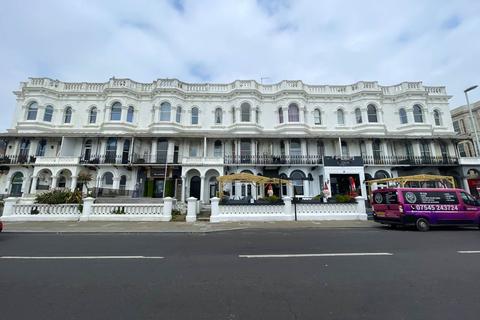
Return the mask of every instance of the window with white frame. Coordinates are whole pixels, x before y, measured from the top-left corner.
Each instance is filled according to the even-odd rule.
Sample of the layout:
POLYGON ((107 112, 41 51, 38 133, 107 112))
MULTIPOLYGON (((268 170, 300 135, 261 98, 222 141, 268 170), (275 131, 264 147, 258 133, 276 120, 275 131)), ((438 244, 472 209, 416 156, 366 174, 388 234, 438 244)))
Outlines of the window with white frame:
POLYGON ((132 123, 133 123, 134 117, 134 108, 133 106, 129 106, 129 107, 127 111, 127 122, 132 123))
POLYGON ((356 108, 355 110, 355 114, 356 122, 357 124, 361 124, 362 122, 362 114, 360 108, 356 108))
POLYGON ((27 115, 27 120, 36 120, 38 111, 38 106, 37 102, 31 102, 28 108, 27 115))
POLYGON ((378 122, 377 109, 373 104, 369 104, 367 107, 367 110, 368 122, 373 123, 374 123, 378 122))
POLYGON ((250 122, 251 114, 251 108, 250 104, 246 103, 242 103, 241 106, 241 121, 244 122, 250 122))
POLYGON ((317 125, 321 125, 321 113, 319 109, 315 109, 314 112, 314 124, 317 125))
POLYGON ((433 112, 434 117, 434 121, 436 126, 440 126, 441 124, 441 116, 439 111, 438 110, 434 110, 434 114, 433 112))
POLYGON ((288 121, 291 122, 299 122, 299 107, 294 103, 293 103, 289 105, 288 110, 288 121))
POLYGON ((122 109, 122 105, 118 102, 117 102, 113 104, 111 108, 110 120, 113 121, 120 121, 121 119, 122 109))
POLYGON ((176 111, 176 123, 181 123, 182 109, 182 107, 181 106, 177 106, 176 111))
POLYGON ((72 115, 72 109, 71 107, 67 107, 65 110, 64 115, 64 123, 67 124, 71 123, 72 115))
POLYGON ((171 117, 171 106, 169 102, 162 102, 160 106, 160 121, 170 121, 171 117))
POLYGON ((342 109, 338 109, 337 112, 337 124, 340 125, 344 125, 345 123, 344 117, 344 113, 342 109))
POLYGON ((46 106, 44 114, 43 121, 47 122, 51 122, 53 117, 53 114, 54 110, 52 106, 48 105, 49 106, 46 106))
POLYGON ((199 109, 197 107, 193 107, 191 111, 191 124, 193 125, 197 125, 199 121, 199 109))
POLYGON ((406 124, 408 123, 408 119, 406 111, 404 108, 401 108, 399 111, 399 116, 401 125, 402 124, 406 124))
POLYGON ((423 113, 422 107, 419 105, 414 105, 413 108, 414 122, 418 123, 422 123, 424 122, 423 113))
POLYGON ((89 123, 92 124, 96 123, 97 115, 97 109, 96 107, 92 107, 90 110, 89 115, 89 123))
POLYGON ((221 108, 216 108, 215 113, 215 124, 222 124, 222 121, 223 113, 221 108))

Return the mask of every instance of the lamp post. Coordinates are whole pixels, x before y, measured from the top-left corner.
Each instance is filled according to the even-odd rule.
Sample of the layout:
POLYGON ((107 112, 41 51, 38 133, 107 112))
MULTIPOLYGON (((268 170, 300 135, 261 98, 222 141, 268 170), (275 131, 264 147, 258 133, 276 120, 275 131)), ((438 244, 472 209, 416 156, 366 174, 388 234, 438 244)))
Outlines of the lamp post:
POLYGON ((476 123, 475 119, 474 119, 471 107, 469 103, 468 94, 469 91, 473 90, 478 87, 478 85, 474 85, 464 90, 465 95, 470 116, 471 121, 475 136, 476 142, 476 147, 475 149, 477 157, 480 156, 480 142, 477 130, 476 123))

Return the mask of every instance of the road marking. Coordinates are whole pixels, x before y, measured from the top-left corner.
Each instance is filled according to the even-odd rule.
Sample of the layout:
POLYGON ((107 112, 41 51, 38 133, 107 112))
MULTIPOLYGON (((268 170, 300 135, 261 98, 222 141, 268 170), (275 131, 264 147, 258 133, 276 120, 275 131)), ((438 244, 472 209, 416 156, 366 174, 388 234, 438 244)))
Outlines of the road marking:
POLYGON ((0 256, 0 259, 8 259, 31 260, 58 260, 79 259, 165 259, 161 256, 0 256))
POLYGON ((480 251, 457 251, 458 253, 463 254, 480 254, 480 251))
POLYGON ((308 257, 327 257, 350 256, 390 256, 394 254, 390 253, 382 252, 375 253, 368 252, 364 253, 332 253, 310 254, 282 254, 260 255, 239 255, 240 258, 287 258, 308 257))

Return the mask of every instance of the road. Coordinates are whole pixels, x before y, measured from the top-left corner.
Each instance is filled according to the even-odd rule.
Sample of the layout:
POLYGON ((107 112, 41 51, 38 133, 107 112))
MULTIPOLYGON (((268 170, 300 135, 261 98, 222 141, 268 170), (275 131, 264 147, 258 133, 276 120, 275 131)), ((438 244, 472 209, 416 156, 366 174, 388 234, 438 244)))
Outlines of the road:
POLYGON ((244 230, 224 232, 189 234, 144 233, 140 234, 10 233, 0 234, 0 319, 277 319, 479 319, 480 309, 480 230, 444 229, 423 233, 410 230, 391 230, 380 227, 342 229, 244 230))

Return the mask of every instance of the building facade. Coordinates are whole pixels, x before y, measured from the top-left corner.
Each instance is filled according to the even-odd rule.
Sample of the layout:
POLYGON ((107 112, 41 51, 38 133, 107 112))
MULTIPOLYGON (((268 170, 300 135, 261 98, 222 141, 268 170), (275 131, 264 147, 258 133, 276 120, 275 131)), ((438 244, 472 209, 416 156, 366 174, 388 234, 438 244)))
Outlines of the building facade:
MULTIPOLYGON (((240 172, 289 179, 292 183, 273 187, 276 195, 316 196, 327 186, 332 195, 348 193, 353 181, 359 194, 367 195, 365 180, 422 173, 454 175, 462 184, 462 177, 458 170, 458 138, 453 129, 445 87, 428 87, 419 82, 406 82, 392 86, 381 86, 376 82, 360 82, 350 85, 308 85, 300 81, 283 81, 277 84, 263 85, 251 80, 220 84, 191 84, 172 79, 160 79, 148 84, 113 78, 104 83, 68 83, 46 78, 29 78, 15 93, 17 100, 15 118, 11 128, 1 135, 3 141, 0 159, 0 189, 3 195, 29 196, 52 188, 88 189, 100 196, 119 195, 137 197, 152 197, 173 196, 180 200, 193 196, 205 203, 218 192, 217 176, 240 172), (85 175, 93 177, 91 182, 78 181, 85 175)), ((225 186, 224 193, 233 198, 264 196, 267 192, 260 186, 238 183, 225 186)))
MULTIPOLYGON (((451 114, 454 131, 456 132, 460 139, 458 143, 458 151, 460 158, 460 173, 465 183, 465 189, 476 196, 480 196, 480 161, 479 156, 476 151, 476 141, 474 133, 472 119, 468 110, 468 106, 464 105, 451 110, 451 114)), ((472 114, 478 131, 480 128, 480 100, 471 104, 472 114)))

